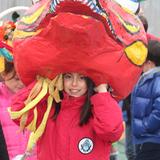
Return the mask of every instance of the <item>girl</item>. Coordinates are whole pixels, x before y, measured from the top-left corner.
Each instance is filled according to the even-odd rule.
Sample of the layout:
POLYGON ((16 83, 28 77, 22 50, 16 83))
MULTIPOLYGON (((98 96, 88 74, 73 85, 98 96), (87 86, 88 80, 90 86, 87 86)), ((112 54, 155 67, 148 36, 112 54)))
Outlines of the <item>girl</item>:
MULTIPOLYGON (((38 141, 37 146, 37 152, 38 160, 80 160, 104 160, 109 159, 110 151, 111 144, 119 139, 123 131, 122 118, 121 110, 117 103, 110 95, 107 91, 107 84, 100 84, 99 86, 95 87, 92 81, 87 77, 78 73, 64 73, 63 76, 63 91, 61 97, 62 98, 61 103, 54 103, 49 115, 49 116, 45 130, 43 134, 38 141)), ((28 96, 28 94, 34 84, 32 84, 24 89, 15 96, 12 102, 11 111, 19 111, 25 106, 24 101, 28 96)), ((37 125, 38 125, 43 114, 46 110, 46 103, 45 99, 38 103, 37 112, 38 110, 38 118, 37 125)), ((28 124, 33 116, 33 110, 30 110, 28 114, 29 114, 27 121, 28 124)))
POLYGON ((1 76, 3 80, 4 81, 0 82, 0 123, 2 126, 3 131, 6 142, 8 152, 9 156, 9 159, 12 159, 19 154, 22 154, 24 151, 26 146, 27 138, 28 140, 28 135, 27 133, 23 134, 24 133, 18 133, 19 128, 15 124, 10 118, 8 113, 7 111, 7 107, 9 107, 11 102, 11 99, 16 92, 20 90, 23 86, 22 82, 19 79, 14 68, 14 64, 13 63, 6 60, 5 61, 5 72, 4 70, 1 74, 1 76))

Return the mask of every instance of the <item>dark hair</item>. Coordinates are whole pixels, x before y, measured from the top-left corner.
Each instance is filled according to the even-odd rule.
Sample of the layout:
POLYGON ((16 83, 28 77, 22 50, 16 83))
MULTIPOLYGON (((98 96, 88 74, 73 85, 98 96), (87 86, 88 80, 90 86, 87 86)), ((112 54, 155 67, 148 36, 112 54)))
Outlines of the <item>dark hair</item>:
MULTIPOLYGON (((3 81, 4 81, 3 72, 5 75, 13 71, 14 70, 14 66, 13 62, 7 61, 5 58, 4 60, 4 72, 3 70, 0 74, 0 82, 3 81)), ((16 73, 14 73, 13 76, 14 77, 16 73)), ((11 78, 12 78, 12 77, 11 76, 11 78)))
MULTIPOLYGON (((87 123, 92 115, 91 108, 92 105, 91 104, 90 97, 95 93, 94 90, 95 85, 93 81, 89 78, 87 76, 86 81, 88 90, 87 88, 87 90, 86 99, 84 105, 82 107, 80 115, 80 120, 79 125, 81 126, 87 123)), ((55 103, 55 111, 53 117, 54 121, 56 119, 60 111, 61 107, 61 103, 55 103)), ((60 94, 61 99, 63 99, 63 95, 61 91, 60 94)))
POLYGON ((138 6, 138 7, 135 13, 137 16, 139 14, 141 7, 140 2, 138 6))
POLYGON ((4 72, 7 73, 11 72, 14 68, 14 66, 13 62, 7 61, 5 58, 5 68, 4 72))
POLYGON ((160 66, 160 42, 156 40, 149 40, 148 43, 148 53, 147 60, 149 60, 155 63, 156 66, 160 66))
POLYGON ((145 16, 141 15, 138 15, 138 16, 142 23, 146 32, 148 31, 148 22, 145 16))
POLYGON ((92 105, 91 104, 90 97, 95 93, 94 90, 95 85, 93 81, 91 79, 87 78, 86 79, 87 87, 88 87, 86 99, 84 105, 83 104, 80 116, 80 126, 82 126, 82 125, 87 123, 92 115, 91 108, 92 105))
POLYGON ((17 21, 20 16, 16 11, 12 13, 12 18, 13 22, 17 22, 17 21))

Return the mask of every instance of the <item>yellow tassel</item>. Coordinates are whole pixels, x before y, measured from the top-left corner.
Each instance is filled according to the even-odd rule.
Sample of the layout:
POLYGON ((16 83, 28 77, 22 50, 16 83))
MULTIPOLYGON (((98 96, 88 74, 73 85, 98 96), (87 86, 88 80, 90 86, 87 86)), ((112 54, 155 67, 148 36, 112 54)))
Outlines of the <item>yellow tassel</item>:
POLYGON ((59 93, 59 91, 62 91, 63 89, 63 78, 61 73, 60 75, 55 78, 55 79, 50 82, 49 87, 49 94, 53 96, 54 100, 58 103, 61 101, 59 93))
POLYGON ((26 101, 25 100, 25 104, 27 104, 33 100, 31 99, 34 99, 40 92, 42 88, 43 84, 44 78, 37 76, 37 82, 33 88, 32 89, 26 101))
POLYGON ((36 125, 38 116, 37 109, 36 107, 34 110, 34 117, 32 121, 26 128, 30 131, 35 132, 36 130, 36 125))
POLYGON ((50 96, 49 95, 47 105, 47 109, 44 115, 43 119, 41 123, 35 132, 32 132, 29 138, 29 141, 27 147, 27 151, 31 151, 39 138, 41 137, 45 129, 49 114, 52 106, 53 98, 54 97, 50 96))
POLYGON ((56 102, 59 103, 61 101, 58 89, 56 88, 54 92, 53 91, 53 96, 56 102))
POLYGON ((4 71, 5 69, 4 57, 2 56, 0 56, 0 73, 4 71))
POLYGON ((27 104, 22 110, 18 111, 11 111, 11 109, 9 106, 8 110, 11 117, 11 119, 16 119, 20 117, 26 112, 35 107, 40 101, 47 93, 48 89, 48 85, 46 80, 44 80, 43 85, 43 87, 41 91, 37 96, 37 97, 27 104))
POLYGON ((55 85, 58 90, 61 91, 63 90, 63 75, 61 73, 58 77, 57 82, 56 80, 56 85, 55 85))
POLYGON ((61 101, 59 93, 59 91, 63 90, 63 79, 62 74, 57 76, 52 80, 46 79, 42 77, 37 77, 37 82, 31 91, 26 101, 25 102, 25 106, 22 110, 18 111, 11 111, 11 108, 8 109, 10 115, 12 119, 22 118, 20 120, 20 129, 23 130, 24 130, 24 126, 25 127, 32 132, 30 136, 29 141, 27 147, 27 151, 29 151, 30 152, 36 143, 39 138, 41 137, 44 132, 48 118, 52 106, 53 100, 53 98, 56 102, 60 102, 61 101), (40 124, 38 128, 36 128, 36 125, 38 117, 37 108, 36 106, 40 101, 49 91, 49 94, 47 102, 47 108, 46 112, 45 112, 41 123, 40 124), (29 111, 34 108, 34 116, 30 124, 29 123, 27 127, 26 124, 26 123, 28 116, 29 111))
POLYGON ((20 131, 24 131, 24 130, 26 123, 28 115, 28 112, 27 112, 23 114, 20 120, 20 131))
POLYGON ((27 32, 16 29, 14 32, 13 40, 14 39, 22 39, 27 38, 32 36, 36 36, 38 34, 43 30, 41 29, 37 30, 34 32, 27 32))
POLYGON ((24 16, 21 20, 21 22, 26 24, 29 25, 30 25, 36 22, 37 19, 41 16, 43 12, 46 8, 49 2, 48 0, 47 3, 44 4, 40 7, 34 12, 33 13, 33 14, 26 16, 24 16))

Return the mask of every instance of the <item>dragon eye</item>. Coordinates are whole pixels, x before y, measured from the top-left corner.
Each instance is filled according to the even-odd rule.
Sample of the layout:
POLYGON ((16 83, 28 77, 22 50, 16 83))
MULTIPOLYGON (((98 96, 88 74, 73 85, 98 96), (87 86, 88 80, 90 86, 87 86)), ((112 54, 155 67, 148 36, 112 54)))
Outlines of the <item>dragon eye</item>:
POLYGON ((125 52, 130 61, 135 64, 139 66, 143 64, 145 62, 147 55, 147 48, 145 44, 141 41, 137 41, 133 43, 125 48, 125 52))

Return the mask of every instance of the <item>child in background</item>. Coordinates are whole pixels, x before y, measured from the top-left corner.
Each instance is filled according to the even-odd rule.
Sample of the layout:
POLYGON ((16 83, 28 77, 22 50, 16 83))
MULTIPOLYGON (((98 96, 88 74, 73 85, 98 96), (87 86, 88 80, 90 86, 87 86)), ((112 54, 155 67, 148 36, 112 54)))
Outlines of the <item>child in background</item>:
MULTIPOLYGON (((3 132, 5 139, 9 156, 9 159, 11 160, 16 156, 19 154, 21 154, 25 151, 26 145, 28 138, 28 133, 19 133, 19 128, 10 118, 7 109, 8 106, 9 108, 11 101, 11 99, 16 92, 20 90, 23 86, 22 82, 19 79, 14 68, 14 64, 13 63, 6 60, 5 61, 5 72, 4 70, 1 74, 1 78, 2 76, 3 80, 4 81, 0 82, 0 122, 2 126, 3 132)), ((32 160, 36 160, 34 157, 32 160)))
POLYGON ((136 143, 136 160, 159 160, 160 158, 160 42, 159 42, 155 40, 149 40, 148 47, 148 54, 146 62, 144 64, 143 69, 143 73, 135 87, 132 93, 131 99, 132 123, 133 141, 135 145, 136 143))

